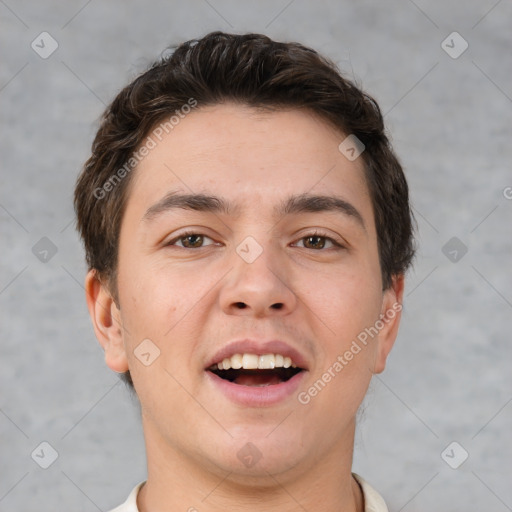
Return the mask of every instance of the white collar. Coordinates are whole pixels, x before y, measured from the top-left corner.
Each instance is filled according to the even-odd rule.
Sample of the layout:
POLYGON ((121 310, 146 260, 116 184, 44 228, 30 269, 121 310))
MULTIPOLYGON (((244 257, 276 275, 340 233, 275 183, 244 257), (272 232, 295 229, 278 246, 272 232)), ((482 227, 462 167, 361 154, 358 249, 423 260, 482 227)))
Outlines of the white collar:
MULTIPOLYGON (((374 489, 360 476, 354 473, 351 473, 360 486, 362 490, 365 505, 364 512, 388 512, 388 509, 381 495, 374 489)), ((109 512, 139 512, 137 505, 137 497, 140 489, 144 484, 146 482, 142 482, 133 489, 124 503, 118 507, 109 512)))

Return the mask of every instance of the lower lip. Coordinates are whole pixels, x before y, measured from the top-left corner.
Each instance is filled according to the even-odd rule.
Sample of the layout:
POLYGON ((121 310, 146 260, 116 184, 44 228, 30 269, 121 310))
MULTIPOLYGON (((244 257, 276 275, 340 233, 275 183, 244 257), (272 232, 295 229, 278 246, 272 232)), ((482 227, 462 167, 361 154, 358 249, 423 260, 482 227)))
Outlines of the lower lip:
POLYGON ((220 377, 209 371, 205 371, 210 381, 218 389, 230 400, 236 404, 248 407, 263 407, 275 405, 285 400, 295 393, 306 371, 302 371, 297 374, 288 380, 277 384, 265 386, 252 386, 238 385, 220 377))

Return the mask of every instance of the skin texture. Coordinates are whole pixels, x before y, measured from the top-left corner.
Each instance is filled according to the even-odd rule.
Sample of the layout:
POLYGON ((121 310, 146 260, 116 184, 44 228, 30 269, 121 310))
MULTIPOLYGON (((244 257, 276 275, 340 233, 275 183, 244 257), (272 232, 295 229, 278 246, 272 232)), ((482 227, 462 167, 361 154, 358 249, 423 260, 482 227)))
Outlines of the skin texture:
POLYGON ((309 367, 298 391, 307 391, 366 328, 403 299, 403 276, 396 276, 390 289, 383 291, 372 207, 360 157, 352 163, 337 150, 345 136, 311 113, 295 110, 261 114, 247 107, 230 103, 196 110, 180 122, 140 164, 133 177, 121 228, 118 267, 119 309, 93 270, 85 278, 89 311, 108 366, 117 373, 130 370, 141 405, 148 464, 148 480, 138 496, 139 510, 188 510, 191 506, 202 512, 233 510, 287 510, 363 511, 362 495, 351 474, 356 412, 363 399, 373 373, 381 373, 398 331, 399 311, 369 343, 306 405, 299 402, 295 393, 277 406, 243 407, 228 400, 206 379, 205 366, 219 348, 236 339, 284 340, 303 354, 309 367), (176 209, 143 221, 144 213, 170 191, 213 194, 239 206, 236 215, 176 209), (292 195, 305 193, 335 195, 352 204, 362 216, 364 227, 354 218, 339 212, 302 213, 276 217, 273 208, 292 195), (255 238, 263 252, 253 263, 246 263, 235 250, 247 236, 255 238), (149 366, 140 363, 133 351, 146 338, 160 349, 160 356, 149 366), (256 446, 262 458, 248 469, 236 455, 249 442, 256 446), (185 230, 204 235, 203 246, 195 240, 179 238, 185 230), (317 231, 343 245, 340 249, 325 239, 307 239, 317 231))

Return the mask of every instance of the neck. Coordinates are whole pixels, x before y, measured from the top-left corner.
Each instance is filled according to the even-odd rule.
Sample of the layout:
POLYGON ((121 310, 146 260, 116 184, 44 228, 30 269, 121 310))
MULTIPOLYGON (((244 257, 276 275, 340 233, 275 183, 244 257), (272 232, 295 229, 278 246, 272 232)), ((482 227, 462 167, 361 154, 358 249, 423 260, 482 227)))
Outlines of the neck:
POLYGON ((355 422, 338 445, 325 454, 315 454, 312 458, 281 473, 266 472, 257 476, 249 476, 200 462, 189 455, 165 442, 143 415, 143 422, 146 444, 148 475, 147 481, 140 491, 137 501, 139 512, 166 510, 180 510, 194 512, 222 512, 226 510, 243 510, 249 512, 291 512, 300 509, 312 512, 319 510, 323 512, 363 512, 364 506, 360 488, 351 475, 355 422))

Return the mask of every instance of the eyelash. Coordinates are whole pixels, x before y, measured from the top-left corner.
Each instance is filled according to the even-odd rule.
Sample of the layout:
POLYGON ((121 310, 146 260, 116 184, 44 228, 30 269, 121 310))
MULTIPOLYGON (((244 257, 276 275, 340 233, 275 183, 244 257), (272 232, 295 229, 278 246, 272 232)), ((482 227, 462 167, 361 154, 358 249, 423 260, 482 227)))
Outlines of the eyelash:
MULTIPOLYGON (((299 239, 299 240, 303 240, 312 237, 317 237, 322 238, 332 243, 333 247, 329 249, 338 250, 343 249, 346 247, 345 246, 334 239, 327 234, 327 233, 319 231, 316 231, 312 233, 309 233, 299 239)), ((322 249, 316 251, 319 252, 324 251, 323 247, 322 249)), ((316 249, 312 249, 310 250, 314 250, 316 249)))
MULTIPOLYGON (((314 231, 316 232, 309 233, 301 237, 299 240, 304 240, 311 237, 317 237, 322 238, 332 243, 333 245, 332 249, 343 249, 346 247, 328 235, 320 231, 314 231)), ((168 242, 165 246, 172 246, 178 241, 189 236, 200 236, 211 239, 212 238, 205 235, 195 231, 187 231, 182 233, 168 242)), ((192 248, 182 247, 184 249, 195 250, 199 249, 204 248, 204 246, 196 248, 192 248)), ((309 249, 318 252, 326 251, 322 248, 317 250, 313 249, 309 249)))

